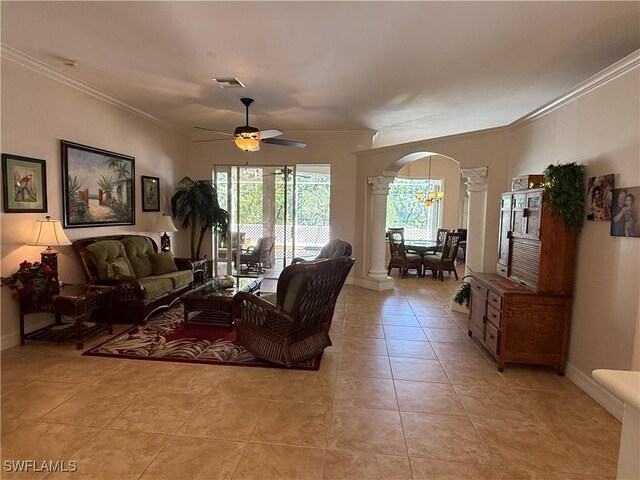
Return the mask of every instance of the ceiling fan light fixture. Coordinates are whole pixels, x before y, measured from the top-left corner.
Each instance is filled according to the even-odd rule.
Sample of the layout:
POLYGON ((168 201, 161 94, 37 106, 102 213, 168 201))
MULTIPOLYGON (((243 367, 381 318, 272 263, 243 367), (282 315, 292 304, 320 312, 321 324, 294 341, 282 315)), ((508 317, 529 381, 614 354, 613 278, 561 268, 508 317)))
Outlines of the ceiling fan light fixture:
POLYGON ((250 151, 256 148, 259 144, 258 140, 249 136, 237 136, 234 141, 237 147, 246 152, 250 151))

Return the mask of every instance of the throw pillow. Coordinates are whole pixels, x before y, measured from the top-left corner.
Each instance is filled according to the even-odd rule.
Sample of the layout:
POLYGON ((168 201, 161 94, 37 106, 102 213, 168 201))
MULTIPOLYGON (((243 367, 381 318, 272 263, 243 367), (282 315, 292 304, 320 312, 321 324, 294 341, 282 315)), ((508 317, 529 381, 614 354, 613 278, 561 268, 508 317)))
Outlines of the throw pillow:
POLYGON ((107 265, 107 277, 112 278, 115 276, 131 276, 132 273, 125 259, 121 257, 115 260, 107 265))
POLYGON ((159 275, 174 272, 178 270, 173 258, 171 252, 162 252, 158 253, 154 253, 150 255, 151 262, 153 267, 153 271, 154 275, 159 275))

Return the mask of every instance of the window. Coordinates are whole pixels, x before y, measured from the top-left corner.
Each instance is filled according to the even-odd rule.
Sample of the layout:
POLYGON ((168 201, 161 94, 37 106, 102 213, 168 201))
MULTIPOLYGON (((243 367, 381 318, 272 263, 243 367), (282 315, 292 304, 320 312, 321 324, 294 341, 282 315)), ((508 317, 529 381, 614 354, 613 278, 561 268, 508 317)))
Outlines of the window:
POLYGON ((439 201, 428 207, 418 200, 418 193, 426 194, 430 183, 432 189, 441 189, 441 181, 432 179, 430 181, 423 179, 396 178, 390 186, 387 201, 387 212, 386 227, 405 227, 405 240, 422 239, 428 239, 435 240, 440 221, 441 206, 439 201))

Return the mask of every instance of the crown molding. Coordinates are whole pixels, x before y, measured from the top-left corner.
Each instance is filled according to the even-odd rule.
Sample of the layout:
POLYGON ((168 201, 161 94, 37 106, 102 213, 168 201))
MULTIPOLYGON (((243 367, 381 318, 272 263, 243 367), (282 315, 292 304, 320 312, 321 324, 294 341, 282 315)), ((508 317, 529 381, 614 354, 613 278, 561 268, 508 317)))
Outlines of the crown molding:
MULTIPOLYGON (((465 132, 418 140, 399 144, 387 145, 366 150, 353 152, 354 155, 361 157, 379 154, 383 152, 404 149, 415 151, 416 149, 421 150, 426 150, 427 155, 429 151, 428 148, 431 143, 435 143, 450 140, 502 132, 510 130, 510 125, 504 125, 506 126, 491 127, 484 129, 465 132)), ((439 153, 433 152, 434 156, 439 153)))
POLYGON ((128 104, 84 82, 74 78, 53 68, 47 64, 26 54, 4 44, 0 44, 0 56, 7 59, 61 83, 128 112, 160 125, 185 134, 184 130, 171 123, 160 119, 150 114, 128 104))
POLYGON ((538 119, 598 87, 624 74, 628 71, 640 65, 640 50, 637 50, 579 84, 564 94, 557 98, 512 122, 509 126, 513 128, 519 128, 538 119))

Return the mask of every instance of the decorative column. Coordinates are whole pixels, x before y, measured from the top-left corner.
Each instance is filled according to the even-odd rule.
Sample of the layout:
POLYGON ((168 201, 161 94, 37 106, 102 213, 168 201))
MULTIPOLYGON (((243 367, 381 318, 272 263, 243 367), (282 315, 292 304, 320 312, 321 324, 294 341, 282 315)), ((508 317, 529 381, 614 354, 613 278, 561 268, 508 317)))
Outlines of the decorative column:
POLYGON ((370 260, 370 269, 367 276, 367 283, 366 287, 379 291, 393 289, 393 281, 387 274, 387 266, 385 263, 385 252, 386 215, 387 197, 390 183, 394 181, 394 177, 380 176, 368 177, 368 182, 371 186, 371 221, 368 236, 371 241, 370 260))
POLYGON ((461 174, 466 180, 467 191, 469 196, 469 209, 468 216, 466 257, 465 266, 465 276, 471 272, 480 272, 485 271, 487 266, 484 263, 484 254, 486 227, 486 207, 487 201, 488 167, 477 167, 479 168, 461 169, 461 174))

